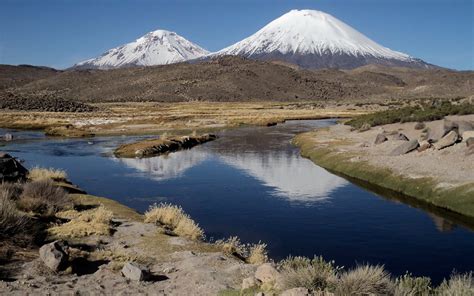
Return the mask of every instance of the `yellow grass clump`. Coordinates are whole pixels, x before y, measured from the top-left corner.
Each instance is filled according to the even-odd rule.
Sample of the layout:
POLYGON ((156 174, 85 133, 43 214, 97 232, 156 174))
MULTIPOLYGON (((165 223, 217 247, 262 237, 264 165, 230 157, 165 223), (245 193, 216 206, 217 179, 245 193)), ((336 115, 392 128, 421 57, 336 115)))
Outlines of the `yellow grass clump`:
POLYGON ((265 244, 260 242, 257 244, 242 244, 240 240, 237 236, 233 236, 226 239, 216 240, 215 244, 226 254, 235 256, 251 264, 260 264, 264 263, 268 261, 268 257, 266 247, 268 246, 265 244))
POLYGON ((257 244, 252 245, 251 244, 248 258, 246 258, 246 261, 251 264, 262 264, 267 262, 268 260, 268 254, 266 248, 267 246, 268 245, 260 242, 257 244))
POLYGON ((233 236, 226 239, 217 240, 215 243, 225 254, 242 256, 245 251, 245 247, 237 236, 233 236))
POLYGON ((48 232, 55 237, 66 238, 83 237, 93 235, 109 235, 111 230, 110 223, 113 216, 112 212, 108 210, 103 205, 97 208, 81 212, 73 211, 69 211, 58 213, 58 217, 66 218, 67 217, 72 218, 71 221, 61 225, 55 226, 49 229, 48 232))
POLYGON ((28 178, 35 181, 40 180, 47 180, 62 181, 67 179, 67 173, 63 170, 51 168, 45 168, 35 167, 29 171, 28 178))
POLYGON ((150 208, 145 214, 145 223, 156 223, 170 227, 176 234, 180 236, 187 237, 194 240, 202 240, 204 237, 204 232, 195 221, 194 221, 185 213, 181 207, 175 205, 164 203, 156 204, 150 207, 150 208))

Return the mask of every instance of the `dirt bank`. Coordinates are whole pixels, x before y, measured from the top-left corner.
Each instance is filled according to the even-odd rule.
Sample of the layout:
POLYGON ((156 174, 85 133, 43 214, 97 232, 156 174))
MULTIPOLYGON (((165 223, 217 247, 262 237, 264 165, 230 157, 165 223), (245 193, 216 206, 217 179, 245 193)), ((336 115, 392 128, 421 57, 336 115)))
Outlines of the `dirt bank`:
MULTIPOLYGON (((424 127, 415 129, 416 123, 401 123, 385 125, 373 128, 363 132, 351 131, 351 126, 339 125, 333 126, 327 129, 301 134, 294 139, 294 143, 300 147, 302 155, 309 158, 319 165, 336 172, 390 189, 420 200, 470 217, 474 217, 474 155, 468 153, 466 142, 461 142, 443 149, 437 150, 436 145, 421 152, 417 150, 401 155, 393 155, 394 150, 409 141, 399 140, 399 133, 403 134, 410 140, 417 140, 421 143, 426 134, 427 130, 436 131, 441 129, 443 125, 443 120, 425 123, 424 127), (387 139, 379 144, 375 144, 376 136, 382 134, 387 139)), ((474 115, 465 116, 450 116, 446 118, 452 121, 474 121, 474 115)))

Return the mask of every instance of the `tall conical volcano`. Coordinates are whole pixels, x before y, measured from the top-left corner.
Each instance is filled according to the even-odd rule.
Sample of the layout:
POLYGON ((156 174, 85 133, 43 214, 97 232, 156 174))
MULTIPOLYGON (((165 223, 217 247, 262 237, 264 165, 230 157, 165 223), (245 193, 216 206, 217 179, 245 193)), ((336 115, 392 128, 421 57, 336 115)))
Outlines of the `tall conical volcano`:
POLYGON ((281 60, 299 65, 305 68, 335 68, 350 69, 369 64, 379 64, 393 66, 417 67, 429 68, 433 66, 406 54, 383 47, 348 25, 334 17, 324 12, 313 10, 293 10, 271 22, 251 36, 211 55, 237 55, 249 58, 265 60, 281 60))
POLYGON ((134 66, 148 66, 170 64, 198 58, 209 53, 208 51, 193 43, 174 32, 163 30, 157 30, 149 33, 132 42, 109 50, 97 58, 90 59, 76 64, 74 68, 90 68, 107 69, 134 66))

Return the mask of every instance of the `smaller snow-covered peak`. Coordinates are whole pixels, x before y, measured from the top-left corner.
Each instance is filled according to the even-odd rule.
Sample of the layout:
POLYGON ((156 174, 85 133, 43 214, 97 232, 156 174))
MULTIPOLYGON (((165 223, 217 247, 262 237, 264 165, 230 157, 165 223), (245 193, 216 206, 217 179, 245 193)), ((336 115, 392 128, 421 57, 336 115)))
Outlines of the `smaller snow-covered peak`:
POLYGON ((78 63, 73 67, 84 68, 92 68, 107 69, 131 66, 147 66, 168 64, 181 62, 202 57, 210 52, 191 42, 174 32, 163 30, 157 30, 148 33, 133 42, 111 49, 100 56, 96 58, 91 59, 78 63))

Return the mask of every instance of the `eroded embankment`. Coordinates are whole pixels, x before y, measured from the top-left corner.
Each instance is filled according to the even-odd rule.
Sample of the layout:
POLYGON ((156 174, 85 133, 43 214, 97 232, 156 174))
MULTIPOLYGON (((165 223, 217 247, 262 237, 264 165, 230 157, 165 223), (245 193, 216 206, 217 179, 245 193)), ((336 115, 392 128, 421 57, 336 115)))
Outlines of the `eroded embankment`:
POLYGON ((198 145, 217 139, 217 136, 212 134, 206 134, 198 136, 186 136, 154 139, 150 139, 122 145, 114 151, 115 156, 123 158, 148 157, 157 156, 163 154, 191 148, 198 145))
MULTIPOLYGON (((414 199, 470 217, 474 217, 474 182, 469 181, 472 170, 464 168, 463 179, 453 183, 453 177, 460 173, 461 165, 457 165, 450 160, 448 151, 426 151, 424 155, 419 154, 392 156, 388 156, 386 151, 399 144, 387 142, 384 147, 374 145, 363 141, 368 138, 372 140, 380 130, 367 132, 368 137, 358 132, 351 132, 349 127, 337 126, 301 134, 294 138, 293 143, 300 147, 302 156, 309 158, 318 165, 339 174, 360 180, 398 192, 414 199), (422 162, 432 164, 424 167, 417 164, 422 162), (433 172, 434 168, 438 167, 439 171, 433 172)), ((457 162, 468 162, 472 156, 463 156, 457 162)), ((386 129, 393 128, 386 125, 386 129)))

